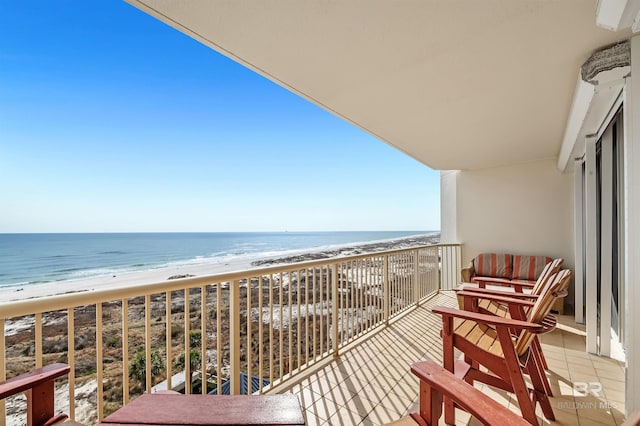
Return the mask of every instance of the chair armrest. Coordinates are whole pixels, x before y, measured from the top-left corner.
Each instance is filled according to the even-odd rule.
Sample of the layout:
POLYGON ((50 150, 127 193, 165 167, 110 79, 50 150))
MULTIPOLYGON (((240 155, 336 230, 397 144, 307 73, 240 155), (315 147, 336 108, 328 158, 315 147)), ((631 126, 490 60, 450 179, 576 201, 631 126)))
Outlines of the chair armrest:
POLYGON ((441 413, 442 396, 449 397, 459 406, 485 424, 490 425, 510 425, 517 426, 530 424, 516 413, 501 405, 482 392, 454 375, 431 360, 414 363, 411 367, 411 372, 421 380, 420 403, 420 418, 431 424, 437 424, 441 413))
POLYGON ((17 376, 0 383, 0 399, 4 399, 17 393, 24 392, 27 400, 27 425, 49 425, 67 418, 66 414, 54 415, 54 380, 59 377, 66 375, 70 370, 69 365, 58 363, 56 364, 51 364, 28 373, 17 376))
POLYGON ((531 283, 521 282, 516 282, 509 280, 497 278, 485 277, 475 277, 474 281, 484 285, 489 284, 505 286, 514 288, 516 292, 522 292, 523 289, 532 289, 536 285, 531 283))
POLYGON ((8 397, 33 388, 44 383, 51 381, 61 376, 65 375, 71 370, 68 364, 55 363, 57 364, 51 364, 28 373, 25 373, 10 379, 4 382, 0 383, 0 399, 4 399, 8 397))
POLYGON ((504 304, 521 306, 530 307, 536 303, 528 300, 522 300, 518 298, 514 298, 510 296, 506 296, 489 294, 484 294, 478 293, 471 291, 459 291, 456 295, 463 297, 470 297, 476 299, 481 299, 499 302, 504 304))
POLYGON ((501 296, 507 297, 515 299, 528 299, 535 300, 540 296, 526 293, 521 293, 508 291, 504 291, 496 289, 491 289, 475 287, 465 287, 457 292, 467 292, 471 292, 481 294, 501 296))
POLYGON ((442 315, 444 317, 452 317, 469 320, 495 326, 509 327, 518 330, 526 329, 534 333, 543 331, 543 325, 501 317, 493 315, 482 314, 474 312, 461 310, 443 306, 435 306, 432 310, 432 312, 442 315))

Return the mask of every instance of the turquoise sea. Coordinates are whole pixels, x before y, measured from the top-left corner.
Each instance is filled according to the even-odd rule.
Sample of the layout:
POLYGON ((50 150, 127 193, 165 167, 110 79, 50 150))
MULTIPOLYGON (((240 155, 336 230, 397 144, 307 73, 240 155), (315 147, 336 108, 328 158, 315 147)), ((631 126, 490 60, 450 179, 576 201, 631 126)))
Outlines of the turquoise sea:
POLYGON ((0 234, 0 287, 25 285, 116 274, 126 272, 192 264, 226 262, 236 259, 257 259, 297 250, 326 248, 357 243, 365 243, 428 234, 434 231, 354 231, 349 232, 201 233, 122 233, 64 234, 60 233, 44 234, 0 234))

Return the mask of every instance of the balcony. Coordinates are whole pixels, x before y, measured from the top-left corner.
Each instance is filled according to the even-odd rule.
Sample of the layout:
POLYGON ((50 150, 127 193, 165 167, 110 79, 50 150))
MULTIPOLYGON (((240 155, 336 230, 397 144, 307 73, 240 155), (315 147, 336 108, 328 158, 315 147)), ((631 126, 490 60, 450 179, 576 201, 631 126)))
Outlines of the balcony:
MULTIPOLYGON (((417 380, 409 371, 410 364, 426 357, 442 362, 442 351, 440 335, 441 319, 430 311, 434 305, 457 306, 456 299, 452 291, 442 291, 363 342, 357 344, 341 355, 339 360, 330 363, 288 390, 299 396, 309 425, 378 425, 398 419, 409 412, 416 411, 419 385, 417 380)), ((572 317, 561 315, 558 329, 542 337, 542 346, 549 365, 548 376, 555 396, 551 399, 556 418, 555 424, 574 425, 620 425, 624 418, 624 362, 585 353, 585 328, 574 323, 572 317)), ((478 383, 478 387, 497 401, 519 413, 516 399, 511 395, 478 383)), ((467 413, 456 410, 456 424, 476 424, 467 413)), ((538 407, 539 424, 554 424, 544 419, 538 407)))
MULTIPOLYGON (((461 258, 459 245, 436 245, 404 250, 377 253, 141 285, 134 288, 77 293, 1 304, 0 326, 6 330, 0 342, 0 378, 9 377, 44 364, 61 361, 73 365, 69 379, 58 384, 59 408, 85 424, 93 424, 149 388, 183 388, 185 392, 241 394, 241 377, 252 378, 255 393, 297 393, 309 424, 378 424, 397 419, 415 406, 419 384, 409 371, 409 364, 426 356, 441 360, 440 319, 429 310, 436 304, 454 305, 455 299, 448 290, 458 282, 461 258)), ((542 340, 551 370, 550 377, 555 394, 554 405, 558 421, 570 424, 619 424, 624 412, 624 373, 622 365, 614 360, 585 354, 583 330, 567 322, 542 340)), ((8 400, 0 423, 20 424, 21 400, 8 400)), ((495 392, 495 397, 516 410, 515 400, 502 392, 495 392)), ((462 412, 457 419, 465 424, 468 419, 462 412)))

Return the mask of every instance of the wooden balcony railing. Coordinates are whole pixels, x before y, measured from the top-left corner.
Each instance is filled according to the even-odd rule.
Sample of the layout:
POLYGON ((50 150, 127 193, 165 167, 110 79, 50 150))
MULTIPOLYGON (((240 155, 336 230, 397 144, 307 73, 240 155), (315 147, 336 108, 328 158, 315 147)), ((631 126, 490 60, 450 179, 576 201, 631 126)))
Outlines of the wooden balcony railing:
MULTIPOLYGON (((65 393, 63 400, 73 401, 66 410, 71 418, 87 424, 94 423, 148 389, 181 388, 186 392, 214 392, 238 394, 244 391, 264 393, 277 391, 278 387, 303 376, 308 369, 318 362, 337 355, 345 346, 374 331, 443 288, 450 288, 459 280, 461 245, 438 245, 321 260, 209 276, 166 281, 127 288, 80 292, 0 304, 0 327, 5 330, 0 342, 0 380, 54 362, 64 362, 72 365, 68 380, 57 391, 65 393)), ((0 402, 0 426, 15 412, 24 411, 19 401, 0 402)))

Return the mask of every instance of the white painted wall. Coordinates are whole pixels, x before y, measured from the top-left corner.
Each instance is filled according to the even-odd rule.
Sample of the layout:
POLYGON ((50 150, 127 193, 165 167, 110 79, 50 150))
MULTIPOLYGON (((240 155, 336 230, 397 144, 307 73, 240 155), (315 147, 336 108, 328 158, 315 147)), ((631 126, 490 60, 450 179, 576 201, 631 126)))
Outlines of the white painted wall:
POLYGON ((627 232, 625 239, 626 246, 625 279, 626 343, 627 347, 625 411, 627 415, 640 410, 640 359, 640 312, 638 306, 640 299, 640 288, 637 284, 640 280, 640 190, 640 124, 640 73, 636 72, 640 67, 640 34, 631 38, 631 68, 633 72, 627 80, 625 97, 625 166, 625 224, 627 232))
MULTIPOLYGON (((573 218, 573 174, 562 174, 556 167, 556 158, 528 163, 488 169, 441 173, 441 199, 442 219, 441 230, 444 241, 463 242, 463 265, 467 265, 474 256, 481 252, 507 252, 517 254, 542 255, 565 258, 565 267, 573 269, 574 263, 573 218)), ((566 301, 572 305, 574 299, 571 293, 566 301)))
POLYGON ((456 201, 457 197, 456 184, 458 171, 440 171, 441 201, 440 205, 441 211, 441 243, 460 243, 457 239, 456 212, 456 201))

